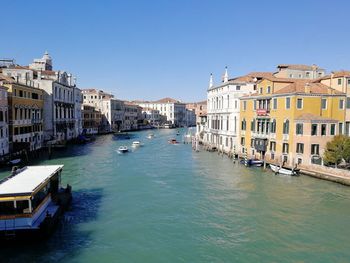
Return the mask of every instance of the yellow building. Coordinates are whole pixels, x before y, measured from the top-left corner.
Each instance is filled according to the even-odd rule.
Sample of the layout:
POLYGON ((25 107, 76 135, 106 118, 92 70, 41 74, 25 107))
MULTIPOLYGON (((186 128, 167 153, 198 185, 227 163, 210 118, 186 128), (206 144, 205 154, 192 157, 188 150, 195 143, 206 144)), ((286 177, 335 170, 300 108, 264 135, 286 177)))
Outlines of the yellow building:
POLYGON ((269 161, 279 163, 284 163, 292 166, 297 163, 306 165, 313 163, 320 163, 323 152, 327 141, 331 140, 334 135, 344 132, 345 109, 345 103, 346 95, 321 83, 314 83, 307 80, 285 79, 271 77, 262 79, 258 84, 258 92, 241 98, 241 111, 240 116, 241 130, 240 137, 241 147, 240 149, 241 153, 247 153, 248 157, 264 158, 269 161))
POLYGON ((15 82, 12 78, 7 77, 3 82, 3 85, 8 88, 9 108, 9 119, 10 123, 9 127, 10 135, 10 147, 12 147, 11 151, 14 152, 24 149, 31 151, 39 149, 43 146, 43 107, 44 103, 43 98, 43 90, 30 86, 15 82))

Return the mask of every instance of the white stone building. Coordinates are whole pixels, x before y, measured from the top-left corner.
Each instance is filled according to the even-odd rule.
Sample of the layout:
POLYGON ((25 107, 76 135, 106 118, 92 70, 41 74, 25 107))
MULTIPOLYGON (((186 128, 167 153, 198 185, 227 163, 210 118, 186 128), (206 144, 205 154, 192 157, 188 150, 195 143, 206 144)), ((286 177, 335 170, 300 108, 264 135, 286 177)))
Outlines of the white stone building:
POLYGON ((152 125, 156 126, 161 124, 164 118, 161 117, 159 110, 150 108, 142 108, 142 110, 143 118, 148 121, 149 124, 152 125))
POLYGON ((166 116, 166 123, 169 124, 173 125, 175 127, 180 127, 185 126, 187 125, 186 120, 186 104, 174 99, 170 98, 166 98, 156 101, 134 101, 143 108, 149 108, 159 110, 160 114, 166 116))
POLYGON ((124 126, 123 125, 124 122, 125 106, 123 101, 111 98, 106 98, 108 99, 103 99, 101 102, 101 106, 102 123, 101 132, 115 132, 123 130, 124 126))
POLYGON ((225 152, 237 153, 239 143, 238 141, 240 128, 239 124, 240 116, 240 97, 247 94, 256 92, 256 82, 262 77, 267 75, 271 76, 273 73, 258 72, 254 72, 247 75, 231 79, 229 79, 227 69, 226 67, 222 83, 216 86, 213 83, 213 75, 210 76, 210 80, 209 87, 207 91, 207 127, 203 137, 203 142, 209 145, 225 152))

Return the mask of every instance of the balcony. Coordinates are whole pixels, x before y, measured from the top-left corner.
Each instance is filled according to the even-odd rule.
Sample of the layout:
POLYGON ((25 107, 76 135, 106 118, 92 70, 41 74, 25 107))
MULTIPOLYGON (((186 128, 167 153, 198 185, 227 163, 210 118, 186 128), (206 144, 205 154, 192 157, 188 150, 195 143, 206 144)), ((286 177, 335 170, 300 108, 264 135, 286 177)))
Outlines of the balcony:
POLYGON ((270 134, 264 133, 254 133, 251 135, 255 138, 260 139, 268 139, 269 135, 270 134))
POLYGON ((289 139, 289 134, 283 134, 283 139, 282 137, 283 141, 288 141, 289 139))
POLYGON ((276 139, 276 133, 270 133, 269 136, 270 139, 276 139))
POLYGON ((269 116, 270 110, 268 109, 257 109, 256 112, 257 116, 269 116))

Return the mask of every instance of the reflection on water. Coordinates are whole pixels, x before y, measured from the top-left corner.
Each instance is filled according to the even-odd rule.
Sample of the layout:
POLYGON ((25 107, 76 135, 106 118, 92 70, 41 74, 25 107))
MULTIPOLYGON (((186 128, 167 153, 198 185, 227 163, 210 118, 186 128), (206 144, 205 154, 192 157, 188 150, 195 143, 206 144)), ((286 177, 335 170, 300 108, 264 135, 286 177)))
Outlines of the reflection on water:
MULTIPOLYGON (((131 146, 132 140, 116 140, 113 135, 101 136, 93 143, 82 146, 74 146, 65 151, 55 153, 56 159, 39 161, 42 163, 64 163, 63 182, 72 184, 74 192, 73 206, 56 232, 46 243, 29 245, 21 248, 1 248, 1 257, 7 262, 275 262, 345 262, 350 256, 348 246, 350 239, 349 231, 350 213, 348 206, 350 199, 349 188, 304 176, 296 177, 281 176, 259 169, 248 169, 214 153, 192 151, 190 144, 171 145, 166 142, 175 135, 176 130, 156 130, 154 139, 147 139, 148 132, 134 133, 135 138, 146 144, 125 155, 119 155, 114 151, 121 145, 131 146)), ((2 178, 7 173, 1 173, 2 178)))

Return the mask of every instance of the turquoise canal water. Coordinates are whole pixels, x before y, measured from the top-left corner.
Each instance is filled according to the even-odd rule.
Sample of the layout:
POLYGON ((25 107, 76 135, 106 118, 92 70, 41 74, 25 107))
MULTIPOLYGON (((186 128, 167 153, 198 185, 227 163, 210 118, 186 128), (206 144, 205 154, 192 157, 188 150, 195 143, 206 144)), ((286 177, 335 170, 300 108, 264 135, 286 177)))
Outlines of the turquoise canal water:
MULTIPOLYGON (((0 247, 0 262, 196 262, 350 262, 350 188, 304 176, 296 177, 280 176, 254 168, 246 168, 214 153, 192 151, 190 145, 169 145, 166 140, 175 136, 176 130, 159 130, 153 140, 146 139, 148 132, 139 132, 134 135, 146 145, 132 152, 120 156, 116 151, 119 146, 125 144, 130 145, 132 141, 117 141, 113 135, 102 136, 89 145, 71 147, 67 150, 55 153, 55 159, 42 161, 35 164, 64 164, 63 182, 73 185, 74 199, 72 210, 65 214, 65 220, 48 242, 14 248, 0 247)), ((2 172, 0 176, 4 177, 9 172, 2 172)))

